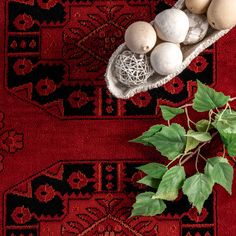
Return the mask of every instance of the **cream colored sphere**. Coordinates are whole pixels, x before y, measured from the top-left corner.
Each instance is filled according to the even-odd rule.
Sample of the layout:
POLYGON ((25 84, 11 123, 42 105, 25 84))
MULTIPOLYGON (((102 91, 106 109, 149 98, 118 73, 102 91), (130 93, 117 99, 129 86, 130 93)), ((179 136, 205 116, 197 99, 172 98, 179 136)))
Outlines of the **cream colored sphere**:
POLYGON ((133 52, 139 54, 145 54, 152 50, 154 47, 156 43, 157 37, 155 30, 151 24, 143 21, 139 21, 134 23, 129 26, 125 33, 125 41, 128 48, 133 52))
MULTIPOLYGON (((209 6, 211 2, 211 0, 185 0, 185 4, 188 10, 191 12, 195 14, 202 14, 206 13, 209 6)), ((223 1, 227 1, 229 0, 225 0, 223 1)))
POLYGON ((176 72, 179 67, 181 66, 183 59, 183 55, 179 46, 173 43, 167 42, 166 43, 162 43, 155 47, 151 54, 150 61, 151 59, 151 64, 153 68, 158 74, 163 75, 168 75, 176 72))
POLYGON ((190 25, 189 30, 184 42, 182 43, 185 45, 189 45, 197 43, 203 40, 207 33, 209 26, 209 24, 206 16, 204 15, 200 15, 192 13, 188 10, 186 8, 185 12, 189 18, 190 25))
POLYGON ((154 21, 154 27, 156 30, 158 37, 163 40, 169 42, 176 43, 182 43, 185 39, 189 29, 189 20, 186 14, 181 10, 172 8, 173 9, 168 9, 162 12, 157 15, 154 21))
POLYGON ((229 29, 235 26, 236 24, 236 0, 212 0, 212 1, 208 9, 207 16, 209 24, 214 28, 218 30, 222 30, 229 29))

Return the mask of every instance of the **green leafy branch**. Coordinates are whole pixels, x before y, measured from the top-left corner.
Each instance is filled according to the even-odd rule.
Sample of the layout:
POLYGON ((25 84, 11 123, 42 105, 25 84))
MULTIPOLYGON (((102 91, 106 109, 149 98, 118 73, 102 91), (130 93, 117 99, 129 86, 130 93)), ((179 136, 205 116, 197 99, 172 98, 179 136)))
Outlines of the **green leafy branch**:
POLYGON ((226 150, 233 159, 236 155, 236 111, 233 110, 230 103, 236 100, 236 98, 231 98, 205 85, 198 81, 198 89, 192 104, 188 104, 178 108, 174 108, 167 106, 160 106, 163 118, 167 121, 167 125, 160 124, 153 126, 139 137, 130 141, 133 142, 155 147, 161 154, 169 160, 169 164, 165 165, 158 163, 151 163, 138 167, 139 170, 144 172, 146 176, 137 182, 151 187, 153 191, 139 194, 133 207, 132 216, 152 216, 163 213, 166 208, 165 201, 173 201, 178 197, 180 188, 188 198, 192 206, 197 208, 198 212, 201 213, 204 203, 208 198, 212 192, 214 184, 220 184, 230 195, 232 192, 233 168, 226 157, 226 150), (209 158, 204 157, 202 153, 202 148, 209 144, 218 134, 221 139, 223 148, 223 155, 209 158), (202 119, 196 122, 192 121, 189 115, 189 108, 191 107, 197 112, 208 112, 207 119, 202 119), (196 173, 192 176, 186 177, 184 164, 195 157, 195 165, 196 173), (188 129, 187 130, 179 124, 171 122, 174 117, 185 113, 186 116, 188 129), (206 162, 204 171, 200 172, 198 166, 200 157, 206 162))

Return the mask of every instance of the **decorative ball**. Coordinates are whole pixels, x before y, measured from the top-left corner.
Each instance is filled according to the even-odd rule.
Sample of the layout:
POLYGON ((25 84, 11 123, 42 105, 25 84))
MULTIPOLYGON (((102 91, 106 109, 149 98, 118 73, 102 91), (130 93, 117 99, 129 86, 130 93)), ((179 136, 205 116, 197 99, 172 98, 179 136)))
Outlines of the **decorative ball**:
POLYGON ((182 43, 185 39, 189 29, 189 20, 186 14, 182 11, 181 10, 172 8, 173 9, 168 9, 162 12, 157 15, 154 21, 154 27, 156 30, 158 37, 165 41, 171 42, 174 43, 182 43))
POLYGON ((236 24, 236 0, 212 0, 212 1, 208 9, 207 16, 209 24, 214 28, 218 30, 222 30, 229 29, 235 26, 236 24))
MULTIPOLYGON (((195 14, 202 14, 206 13, 209 6, 211 2, 211 0, 185 0, 185 4, 188 10, 191 12, 195 14)), ((226 1, 228 0, 224 0, 222 1, 226 1)))
POLYGON ((188 16, 190 25, 188 33, 183 43, 183 44, 188 45, 197 43, 204 39, 205 35, 206 36, 209 26, 206 16, 202 15, 197 15, 192 13, 187 10, 185 10, 185 12, 187 15, 188 16))
POLYGON ((153 68, 158 74, 163 75, 168 75, 176 72, 176 71, 181 64, 183 60, 183 55, 178 45, 172 43, 166 42, 168 43, 162 43, 155 47, 151 54, 151 64, 153 68))
POLYGON ((154 73, 154 71, 151 66, 149 58, 145 55, 141 55, 133 53, 127 50, 117 56, 115 63, 115 72, 120 82, 130 87, 139 85, 145 83, 150 76, 154 73))
POLYGON ((134 23, 129 26, 125 33, 125 41, 128 48, 133 52, 139 54, 145 54, 152 50, 156 43, 157 37, 156 33, 152 25, 149 23, 141 21, 139 21, 134 23))

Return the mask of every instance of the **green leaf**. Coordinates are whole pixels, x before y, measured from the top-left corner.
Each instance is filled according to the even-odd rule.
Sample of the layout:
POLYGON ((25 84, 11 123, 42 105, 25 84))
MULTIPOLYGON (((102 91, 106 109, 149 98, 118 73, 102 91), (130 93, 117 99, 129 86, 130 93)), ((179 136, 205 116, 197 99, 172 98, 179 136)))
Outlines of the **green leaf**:
POLYGON ((190 136, 188 135, 195 131, 191 130, 189 130, 187 133, 187 141, 185 150, 185 154, 192 150, 194 150, 200 143, 200 141, 199 141, 194 138, 193 138, 190 136))
POLYGON ((200 142, 206 142, 211 140, 212 138, 211 134, 207 132, 200 132, 190 131, 192 132, 188 132, 186 136, 191 137, 200 142))
POLYGON ((136 202, 133 206, 133 208, 131 216, 154 216, 158 214, 160 214, 165 210, 166 206, 163 200, 159 199, 155 199, 151 198, 156 194, 152 192, 146 192, 139 194, 136 198, 136 202))
POLYGON ((168 170, 166 166, 158 163, 151 163, 137 167, 137 169, 142 171, 146 174, 153 178, 161 179, 167 170, 168 170))
MULTIPOLYGON (((206 132, 209 124, 209 120, 203 119, 201 120, 196 123, 196 127, 197 131, 202 132, 206 132)), ((211 124, 209 127, 209 130, 208 131, 213 128, 211 124)))
POLYGON ((220 134, 221 138, 221 139, 226 147, 228 151, 228 153, 231 157, 235 157, 236 155, 236 133, 225 133, 224 131, 218 130, 220 134))
POLYGON ((158 188, 160 181, 160 179, 153 178, 149 176, 145 176, 145 177, 137 181, 138 183, 143 184, 156 189, 158 188))
POLYGON ((212 177, 213 170, 215 165, 219 163, 220 162, 228 163, 226 162, 228 162, 226 158, 220 157, 216 157, 212 158, 208 158, 206 164, 204 171, 204 172, 207 176, 212 177))
POLYGON ((151 137, 161 130, 164 126, 165 125, 155 125, 151 127, 150 128, 150 129, 142 134, 142 135, 135 139, 131 140, 130 141, 130 142, 139 143, 140 143, 147 146, 152 146, 151 144, 144 140, 147 138, 150 138, 151 137))
POLYGON ((148 142, 155 146, 157 150, 161 152, 162 155, 167 157, 170 160, 172 160, 182 153, 184 151, 186 143, 186 133, 184 128, 178 124, 175 123, 168 127, 166 126, 162 128, 160 132, 157 133, 153 136, 144 140, 148 142))
POLYGON ((216 129, 220 131, 224 131, 226 133, 236 133, 236 112, 234 111, 226 110, 216 115, 215 120, 213 123, 213 125, 216 129))
POLYGON ((174 166, 165 173, 161 181, 156 194, 155 197, 160 199, 172 201, 176 199, 178 196, 179 190, 182 186, 183 182, 184 181, 186 177, 184 168, 181 166, 174 166))
POLYGON ((228 102, 230 98, 229 96, 225 96, 223 93, 215 91, 215 90, 205 85, 199 81, 197 81, 198 85, 198 89, 197 92, 193 101, 193 107, 196 111, 200 112, 204 112, 209 111, 212 109, 213 109, 224 106, 228 102))
POLYGON ((184 112, 184 110, 179 108, 175 108, 167 106, 161 105, 163 106, 160 106, 162 113, 162 115, 164 119, 165 120, 167 121, 173 119, 175 117, 179 114, 183 114, 184 112))
POLYGON ((198 173, 194 175, 193 176, 186 179, 183 186, 183 192, 188 198, 189 202, 193 204, 197 209, 199 213, 200 214, 202 210, 204 203, 208 198, 212 192, 213 184, 212 180, 206 175, 201 173, 198 173))
POLYGON ((219 184, 227 190, 229 194, 232 194, 232 184, 234 171, 232 166, 231 166, 226 158, 220 157, 215 157, 207 160, 207 163, 205 167, 205 173, 211 178, 213 182, 219 184))

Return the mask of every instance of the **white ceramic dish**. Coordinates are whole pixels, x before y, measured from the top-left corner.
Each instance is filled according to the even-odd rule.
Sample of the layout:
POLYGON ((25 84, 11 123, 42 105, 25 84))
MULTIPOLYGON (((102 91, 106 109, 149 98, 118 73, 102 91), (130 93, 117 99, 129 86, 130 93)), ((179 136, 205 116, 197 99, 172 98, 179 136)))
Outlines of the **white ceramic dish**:
MULTIPOLYGON (((156 73, 149 77, 146 83, 138 86, 129 87, 119 82, 116 76, 114 68, 114 62, 117 56, 125 50, 127 50, 125 43, 121 44, 116 50, 111 57, 108 64, 105 76, 107 86, 109 90, 115 97, 123 99, 127 99, 131 97, 140 92, 144 92, 151 89, 159 87, 165 84, 182 72, 191 62, 195 58, 203 51, 214 43, 219 39, 231 30, 225 30, 219 31, 212 29, 214 28, 209 27, 208 33, 204 39, 200 42, 196 44, 192 45, 182 46, 181 49, 184 55, 184 59, 182 64, 175 73, 171 74, 167 76, 162 76, 156 73)), ((180 9, 185 9, 184 0, 179 0, 174 7, 180 9)))

